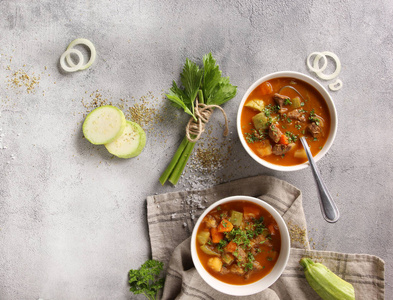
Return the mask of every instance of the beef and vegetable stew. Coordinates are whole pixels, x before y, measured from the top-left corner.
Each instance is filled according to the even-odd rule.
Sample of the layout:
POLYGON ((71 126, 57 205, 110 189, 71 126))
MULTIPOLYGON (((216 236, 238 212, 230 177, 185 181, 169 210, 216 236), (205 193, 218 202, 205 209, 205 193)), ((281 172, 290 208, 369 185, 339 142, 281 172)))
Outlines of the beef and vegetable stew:
POLYGON ((267 275, 273 268, 279 256, 281 245, 281 235, 276 221, 268 211, 258 205, 248 201, 241 200, 231 202, 218 206, 205 216, 198 230, 196 243, 198 256, 205 269, 213 276, 219 280, 230 284, 239 285, 248 284, 256 281, 267 275))
POLYGON ((308 160, 300 141, 300 136, 305 136, 314 157, 322 149, 328 137, 330 128, 330 114, 326 102, 318 91, 307 83, 297 79, 289 78, 276 78, 260 84, 248 97, 241 112, 241 124, 243 136, 254 153, 270 163, 287 166, 296 165, 308 160))

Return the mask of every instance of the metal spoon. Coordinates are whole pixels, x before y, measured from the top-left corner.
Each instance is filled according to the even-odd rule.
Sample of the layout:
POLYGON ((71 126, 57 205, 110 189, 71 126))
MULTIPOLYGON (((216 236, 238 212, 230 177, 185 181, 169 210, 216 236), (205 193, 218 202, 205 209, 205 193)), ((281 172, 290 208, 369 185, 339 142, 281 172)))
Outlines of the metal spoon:
POLYGON ((300 139, 305 150, 312 170, 314 178, 316 182, 318 189, 320 198, 319 199, 320 204, 322 213, 324 218, 327 222, 333 223, 337 222, 340 216, 338 209, 328 190, 321 177, 319 170, 316 165, 308 145, 304 137, 301 137, 300 139))

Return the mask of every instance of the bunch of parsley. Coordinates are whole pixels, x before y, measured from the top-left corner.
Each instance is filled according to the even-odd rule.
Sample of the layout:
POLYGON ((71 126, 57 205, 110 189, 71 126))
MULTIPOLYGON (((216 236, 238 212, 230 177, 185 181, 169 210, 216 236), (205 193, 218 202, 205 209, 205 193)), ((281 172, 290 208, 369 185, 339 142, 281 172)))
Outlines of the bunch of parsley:
POLYGON ((144 294, 149 300, 153 300, 157 299, 158 291, 163 288, 165 279, 163 278, 158 278, 163 268, 163 263, 159 261, 155 260, 148 260, 137 270, 129 270, 129 277, 130 291, 136 294, 144 294))
MULTIPOLYGON (((177 86, 174 80, 172 87, 166 96, 174 106, 182 109, 197 122, 197 117, 195 113, 195 101, 198 96, 198 103, 203 103, 209 105, 221 105, 233 98, 236 94, 237 87, 232 85, 228 77, 222 77, 222 73, 211 53, 203 56, 203 67, 201 68, 195 63, 191 61, 187 58, 180 77, 183 88, 177 86)), ((187 163, 189 157, 196 143, 188 141, 187 137, 184 137, 173 158, 165 171, 164 171, 159 180, 163 184, 168 180, 174 185, 176 185, 187 163)))

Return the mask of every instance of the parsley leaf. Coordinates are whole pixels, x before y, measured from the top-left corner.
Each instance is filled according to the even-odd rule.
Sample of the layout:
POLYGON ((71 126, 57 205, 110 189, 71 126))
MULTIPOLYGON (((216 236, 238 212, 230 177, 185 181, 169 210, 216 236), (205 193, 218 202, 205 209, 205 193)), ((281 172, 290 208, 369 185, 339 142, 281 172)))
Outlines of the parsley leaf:
POLYGON ((155 260, 148 260, 137 270, 129 270, 129 277, 130 291, 136 294, 145 294, 146 298, 151 300, 156 299, 157 292, 161 289, 164 285, 165 278, 158 278, 163 268, 163 263, 159 261, 155 260))

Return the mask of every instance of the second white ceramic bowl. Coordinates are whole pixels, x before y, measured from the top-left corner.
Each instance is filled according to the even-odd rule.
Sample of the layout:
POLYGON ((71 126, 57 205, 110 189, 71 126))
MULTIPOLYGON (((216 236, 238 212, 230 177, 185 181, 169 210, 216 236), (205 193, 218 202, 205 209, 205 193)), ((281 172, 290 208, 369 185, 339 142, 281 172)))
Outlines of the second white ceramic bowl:
POLYGON ((257 198, 246 196, 233 196, 222 199, 216 202, 205 210, 205 211, 199 218, 193 230, 191 241, 191 249, 192 259, 196 269, 205 282, 213 288, 225 294, 236 296, 245 296, 257 293, 271 286, 281 275, 285 268, 289 258, 290 250, 290 238, 288 229, 280 214, 269 204, 257 198), (280 231, 281 237, 281 248, 278 260, 270 273, 259 280, 250 284, 244 285, 232 285, 221 281, 212 276, 203 266, 199 259, 196 248, 197 246, 196 238, 198 229, 205 216, 214 208, 225 203, 242 200, 254 203, 266 209, 273 217, 276 221, 280 231))

